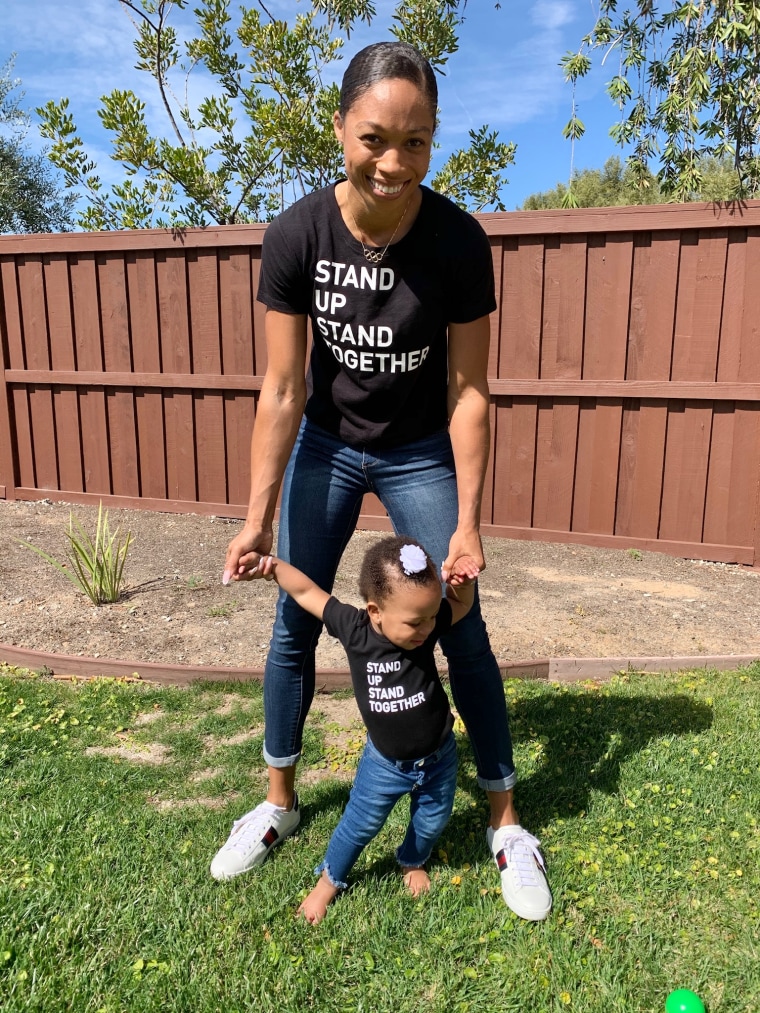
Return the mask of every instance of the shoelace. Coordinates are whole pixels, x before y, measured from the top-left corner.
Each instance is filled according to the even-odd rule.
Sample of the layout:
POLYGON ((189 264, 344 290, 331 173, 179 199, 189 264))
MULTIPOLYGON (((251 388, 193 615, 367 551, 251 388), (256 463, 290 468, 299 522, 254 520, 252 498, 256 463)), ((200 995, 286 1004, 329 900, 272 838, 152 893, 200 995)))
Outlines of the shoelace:
POLYGON ((269 803, 263 803, 254 810, 234 822, 228 843, 228 847, 233 848, 243 853, 247 852, 250 848, 258 843, 271 825, 271 815, 278 810, 269 803))
POLYGON ((543 858, 539 849, 539 840, 527 832, 507 837, 504 842, 504 850, 507 857, 508 865, 518 878, 520 886, 535 886, 540 884, 536 871, 537 864, 542 870, 544 866, 543 858))

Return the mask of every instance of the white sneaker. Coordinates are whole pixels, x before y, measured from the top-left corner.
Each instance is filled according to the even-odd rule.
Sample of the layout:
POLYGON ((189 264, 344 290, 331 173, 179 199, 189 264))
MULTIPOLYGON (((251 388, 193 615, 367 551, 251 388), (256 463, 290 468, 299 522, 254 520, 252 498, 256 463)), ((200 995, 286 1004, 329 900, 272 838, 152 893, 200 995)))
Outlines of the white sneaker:
POLYGON ((229 838, 212 860, 210 871, 213 878, 217 880, 230 879, 261 864, 272 849, 295 831, 301 821, 297 794, 292 809, 286 810, 265 801, 233 823, 229 838))
POLYGON ((539 848, 539 841, 519 825, 502 826, 496 830, 489 827, 487 831, 488 843, 500 872, 503 897, 508 907, 523 919, 537 921, 545 919, 551 911, 552 895, 545 874, 544 860, 539 848))

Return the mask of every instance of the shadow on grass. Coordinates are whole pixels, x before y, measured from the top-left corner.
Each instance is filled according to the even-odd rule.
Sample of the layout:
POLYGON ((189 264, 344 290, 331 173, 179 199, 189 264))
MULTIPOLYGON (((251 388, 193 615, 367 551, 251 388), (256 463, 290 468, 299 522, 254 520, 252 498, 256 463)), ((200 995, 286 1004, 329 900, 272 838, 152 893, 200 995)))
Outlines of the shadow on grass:
MULTIPOLYGON (((712 725, 713 708, 684 694, 659 697, 645 695, 622 698, 600 696, 543 696, 511 703, 510 722, 514 742, 540 741, 543 751, 535 771, 517 783, 516 800, 523 824, 535 833, 555 819, 574 816, 588 807, 592 790, 612 794, 618 790, 621 764, 657 739, 666 736, 690 736, 704 731, 712 725)), ((455 811, 443 836, 455 845, 448 850, 451 864, 481 860, 487 856, 485 833, 477 833, 472 841, 473 813, 461 808, 455 811)), ((308 800, 302 811, 301 829, 305 829, 325 810, 334 807, 341 814, 348 800, 351 784, 329 780, 309 786, 308 800)), ((476 780, 470 747, 465 738, 457 737, 460 756, 459 786, 477 803, 484 802, 484 795, 476 780)), ((362 869, 355 869, 350 876, 353 884, 370 877, 397 874, 398 868, 392 852, 362 869)))
MULTIPOLYGON (((525 826, 536 832, 553 820, 576 815, 588 807, 591 791, 600 791, 611 794, 618 789, 621 765, 630 757, 644 749, 653 741, 664 736, 690 736, 704 731, 712 725, 713 713, 711 707, 684 694, 661 697, 646 695, 629 697, 564 695, 520 700, 510 706, 510 724, 514 743, 538 739, 543 748, 536 770, 518 782, 515 794, 517 807, 525 826)), ((458 783, 477 802, 483 798, 475 776, 469 747, 465 741, 458 783)), ((455 813, 446 832, 449 838, 466 844, 471 818, 468 813, 455 813)), ((481 847, 485 854, 485 838, 481 847)))

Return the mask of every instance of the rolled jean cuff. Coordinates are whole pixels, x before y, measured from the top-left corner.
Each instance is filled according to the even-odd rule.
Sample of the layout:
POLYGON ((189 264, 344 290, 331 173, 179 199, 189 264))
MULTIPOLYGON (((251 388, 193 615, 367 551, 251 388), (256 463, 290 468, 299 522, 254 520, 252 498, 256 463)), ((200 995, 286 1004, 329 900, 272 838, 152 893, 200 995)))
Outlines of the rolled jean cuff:
POLYGON ((295 766, 301 758, 301 751, 289 757, 274 757, 268 752, 264 743, 262 751, 265 760, 268 766, 275 768, 286 768, 295 766))
POLYGON ((477 782, 480 787, 486 791, 491 791, 496 792, 510 790, 516 785, 517 777, 515 770, 511 774, 506 777, 497 779, 486 779, 477 774, 477 782))
POLYGON ((396 851, 395 855, 397 863, 403 868, 413 869, 424 868, 432 853, 432 851, 428 853, 427 857, 421 860, 418 858, 414 861, 405 861, 400 853, 402 848, 400 846, 396 851))
POLYGON ((322 861, 315 869, 315 875, 320 875, 324 871, 330 883, 334 888, 343 890, 347 889, 348 883, 334 879, 332 875, 329 867, 325 861, 322 861))

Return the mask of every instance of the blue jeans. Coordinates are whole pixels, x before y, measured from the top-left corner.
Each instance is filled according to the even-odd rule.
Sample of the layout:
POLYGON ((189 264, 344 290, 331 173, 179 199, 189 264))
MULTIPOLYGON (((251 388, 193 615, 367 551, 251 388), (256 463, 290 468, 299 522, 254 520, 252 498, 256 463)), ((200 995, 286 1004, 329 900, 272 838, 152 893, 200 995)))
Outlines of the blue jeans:
POLYGON ((456 784, 457 758, 454 736, 451 732, 438 751, 430 757, 415 761, 394 761, 381 754, 368 738, 361 758, 348 803, 339 823, 330 839, 324 861, 314 870, 318 875, 324 869, 332 886, 346 888, 348 874, 364 848, 381 830, 396 802, 406 794, 410 794, 410 820, 404 840, 396 852, 396 860, 402 867, 419 868, 426 863, 451 814, 456 784))
MULTIPOLYGON (((458 504, 453 455, 447 431, 397 448, 375 451, 351 447, 304 419, 284 476, 278 538, 278 555, 303 571, 322 588, 331 590, 342 554, 356 526, 365 492, 375 493, 386 508, 395 531, 418 539, 438 565, 447 557, 449 542, 458 522, 458 504)), ((440 642, 448 661, 450 682, 455 703, 467 729, 477 765, 479 785, 489 791, 511 788, 516 780, 505 697, 500 672, 491 649, 476 593, 475 602, 470 611, 440 642)), ((281 591, 279 598, 264 680, 265 728, 264 758, 269 765, 280 768, 292 766, 300 759, 303 726, 315 692, 315 648, 323 625, 281 591)))

